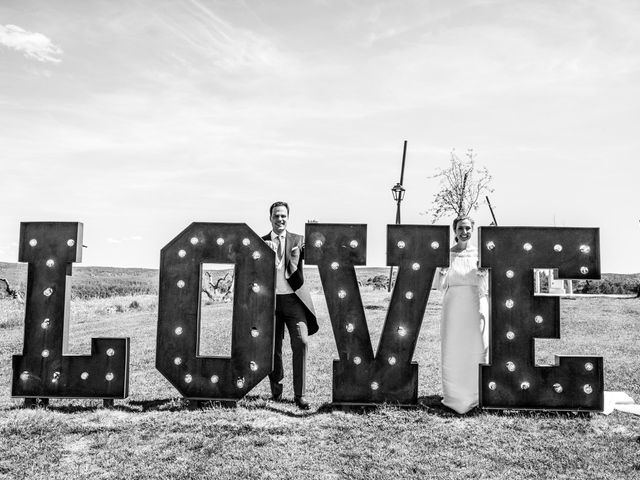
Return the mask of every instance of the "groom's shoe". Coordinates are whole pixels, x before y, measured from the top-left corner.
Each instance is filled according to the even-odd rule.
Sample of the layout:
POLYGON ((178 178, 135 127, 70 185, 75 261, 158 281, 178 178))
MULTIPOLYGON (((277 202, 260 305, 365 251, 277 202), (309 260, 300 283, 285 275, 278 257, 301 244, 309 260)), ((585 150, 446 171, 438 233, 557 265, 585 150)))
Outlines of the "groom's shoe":
POLYGON ((280 383, 271 383, 271 389, 272 395, 271 399, 274 401, 281 401, 282 399, 283 385, 280 383))
POLYGON ((296 396, 294 400, 296 405, 302 410, 307 410, 311 407, 310 406, 309 402, 302 396, 296 396))

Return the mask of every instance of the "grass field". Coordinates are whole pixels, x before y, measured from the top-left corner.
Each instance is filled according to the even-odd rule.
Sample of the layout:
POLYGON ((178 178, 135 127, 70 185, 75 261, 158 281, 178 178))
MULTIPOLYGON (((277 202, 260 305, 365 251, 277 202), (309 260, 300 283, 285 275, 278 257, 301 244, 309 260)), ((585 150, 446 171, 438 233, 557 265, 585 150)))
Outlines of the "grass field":
MULTIPOLYGON (((191 411, 170 384, 154 369, 157 298, 154 294, 73 300, 71 317, 70 353, 89 354, 90 336, 131 336, 130 397, 110 409, 101 408, 98 400, 52 400, 49 409, 23 409, 21 400, 10 398, 11 355, 22 352, 23 306, 12 299, 0 300, 0 478, 159 478, 321 478, 367 478, 608 479, 640 478, 640 418, 617 412, 609 416, 562 413, 486 412, 477 410, 461 417, 440 406, 439 339, 440 294, 432 291, 414 359, 419 362, 419 407, 405 410, 387 406, 364 412, 345 412, 331 409, 331 362, 337 355, 325 304, 315 270, 311 269, 309 278, 322 330, 311 338, 307 380, 311 411, 298 411, 291 401, 276 403, 269 400, 268 381, 264 381, 234 408, 213 407, 191 411)), ((555 354, 595 354, 604 356, 606 390, 623 390, 640 401, 640 299, 581 298, 562 301, 562 340, 537 340, 537 359, 548 363, 555 354)), ((231 303, 214 303, 203 307, 203 352, 214 354, 229 352, 231 303)), ((361 289, 375 348, 379 337, 390 296, 386 291, 361 289)), ((292 398, 290 360, 287 356, 285 397, 292 398)), ((377 269, 359 271, 364 280, 377 269)))

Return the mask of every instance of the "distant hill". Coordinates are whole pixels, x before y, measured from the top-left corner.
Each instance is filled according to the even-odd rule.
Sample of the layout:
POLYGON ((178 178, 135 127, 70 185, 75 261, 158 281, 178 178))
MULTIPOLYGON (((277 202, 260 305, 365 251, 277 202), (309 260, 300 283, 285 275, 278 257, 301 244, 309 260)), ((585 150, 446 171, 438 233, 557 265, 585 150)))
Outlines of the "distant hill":
MULTIPOLYGON (((158 294, 159 274, 158 269, 109 267, 99 267, 74 265, 73 269, 71 294, 72 298, 103 298, 122 295, 153 294, 158 294)), ((595 281, 575 281, 573 290, 577 293, 636 293, 640 284, 640 273, 633 274, 602 274, 602 280, 595 281)), ((27 264, 0 262, 0 278, 5 278, 11 287, 23 293, 26 291, 27 271, 27 264)), ((389 267, 356 267, 356 274, 361 284, 386 283, 389 273, 389 267), (376 282, 371 281, 377 276, 376 282)), ((322 287, 317 267, 313 266, 305 266, 305 279, 312 291, 321 292, 322 287)), ((222 277, 228 270, 220 270, 216 273, 222 277)))
MULTIPOLYGON (((158 294, 158 269, 104 267, 86 267, 74 265, 71 278, 71 298, 103 298, 122 295, 153 294, 158 294)), ((26 289, 27 277, 27 263, 12 263, 0 262, 0 278, 5 278, 13 288, 24 293, 26 289)))

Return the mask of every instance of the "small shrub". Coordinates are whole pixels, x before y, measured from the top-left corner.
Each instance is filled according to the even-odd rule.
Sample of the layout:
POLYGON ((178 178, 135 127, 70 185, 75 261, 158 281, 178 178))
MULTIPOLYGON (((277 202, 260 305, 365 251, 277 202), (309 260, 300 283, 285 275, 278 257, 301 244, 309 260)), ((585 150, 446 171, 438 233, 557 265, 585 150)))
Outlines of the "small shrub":
POLYGON ((140 307, 140 305, 138 301, 137 300, 133 300, 129 305, 129 309, 139 309, 140 307))
POLYGON ((120 304, 116 304, 118 305, 115 305, 115 311, 119 313, 123 313, 125 311, 124 307, 120 304))
POLYGON ((386 289, 388 285, 389 278, 385 275, 376 275, 376 276, 368 278, 364 285, 368 286, 372 286, 374 290, 382 289, 386 289))

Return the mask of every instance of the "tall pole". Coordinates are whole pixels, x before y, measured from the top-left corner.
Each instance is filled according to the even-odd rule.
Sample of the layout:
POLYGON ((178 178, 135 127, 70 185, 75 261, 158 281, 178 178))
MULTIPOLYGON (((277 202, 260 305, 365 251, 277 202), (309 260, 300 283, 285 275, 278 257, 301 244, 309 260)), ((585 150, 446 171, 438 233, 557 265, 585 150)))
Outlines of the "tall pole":
MULTIPOLYGON (((396 199, 397 203, 397 207, 395 224, 397 225, 401 224, 401 203, 403 199, 403 195, 399 192, 396 199)), ((399 186, 400 184, 401 188, 403 184, 405 165, 407 145, 407 140, 404 141, 401 171, 399 186)), ((390 268, 389 280, 388 285, 388 291, 390 293, 393 274, 393 265, 390 268)))
MULTIPOLYGON (((401 187, 403 183, 406 157, 407 143, 406 139, 404 142, 403 151, 400 181, 399 183, 401 187)), ((399 194, 397 201, 396 224, 401 224, 401 204, 402 198, 399 194)))
POLYGON ((493 224, 496 226, 498 226, 498 224, 491 204, 488 196, 485 196, 486 200, 490 210, 493 220, 493 224))

